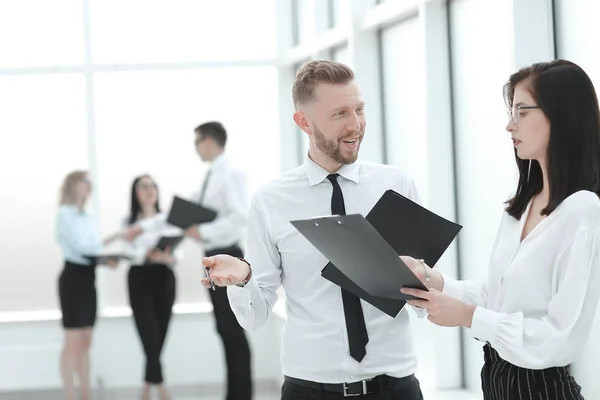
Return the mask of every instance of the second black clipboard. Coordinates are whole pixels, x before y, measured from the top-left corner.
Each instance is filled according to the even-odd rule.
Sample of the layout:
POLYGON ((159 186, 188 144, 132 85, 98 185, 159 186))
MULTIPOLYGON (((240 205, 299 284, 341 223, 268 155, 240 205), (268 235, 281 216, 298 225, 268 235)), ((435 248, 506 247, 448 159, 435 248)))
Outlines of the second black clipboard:
POLYGON ((173 201, 170 211, 168 215, 167 222, 182 229, 186 229, 192 225, 204 223, 213 221, 217 215, 215 211, 197 204, 193 203, 175 195, 173 201))
MULTIPOLYGON (((409 199, 392 190, 387 190, 365 218, 381 236, 394 250, 399 255, 407 255, 420 259, 424 259, 429 266, 434 266, 461 230, 461 226, 430 211, 409 199)), ((344 288, 392 317, 396 316, 405 305, 405 300, 374 296, 368 293, 350 279, 331 262, 322 271, 322 276, 332 282, 344 288)))
POLYGON ((172 251, 174 251, 177 246, 183 241, 184 237, 184 236, 180 235, 178 236, 165 236, 161 237, 155 246, 155 248, 161 250, 161 251, 165 251, 167 247, 172 251))

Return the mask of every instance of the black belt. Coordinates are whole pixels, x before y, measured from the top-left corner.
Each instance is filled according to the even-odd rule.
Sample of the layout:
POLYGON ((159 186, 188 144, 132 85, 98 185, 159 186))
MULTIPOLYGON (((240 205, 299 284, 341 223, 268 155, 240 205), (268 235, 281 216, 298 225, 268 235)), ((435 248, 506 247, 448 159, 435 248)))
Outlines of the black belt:
POLYGON ((374 393, 379 393, 391 388, 394 382, 409 379, 413 376, 412 375, 401 378, 396 378, 385 375, 380 375, 370 379, 348 383, 330 384, 332 383, 321 383, 284 376, 285 381, 298 385, 306 387, 330 392, 341 393, 345 397, 354 397, 374 393))

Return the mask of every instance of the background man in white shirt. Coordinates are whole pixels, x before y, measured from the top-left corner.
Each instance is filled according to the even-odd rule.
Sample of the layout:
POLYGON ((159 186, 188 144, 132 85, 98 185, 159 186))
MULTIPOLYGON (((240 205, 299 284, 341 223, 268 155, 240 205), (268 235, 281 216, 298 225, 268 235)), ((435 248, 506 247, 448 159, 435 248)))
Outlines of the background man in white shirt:
POLYGON ((366 215, 388 188, 416 201, 418 197, 413 181, 406 173, 394 167, 357 161, 360 145, 365 132, 366 122, 363 100, 352 70, 345 65, 331 61, 312 61, 303 65, 297 73, 293 88, 293 97, 296 109, 293 120, 310 138, 309 153, 305 163, 259 191, 253 199, 248 220, 247 262, 227 255, 219 255, 205 259, 204 264, 211 269, 211 277, 218 286, 229 286, 229 300, 240 324, 247 329, 257 329, 265 324, 277 297, 276 290, 283 284, 287 296, 286 301, 287 320, 283 336, 282 363, 285 380, 282 391, 282 399, 341 399, 350 395, 372 400, 394 399, 413 400, 422 399, 419 383, 415 377, 416 361, 410 329, 408 311, 404 308, 396 318, 392 318, 323 278, 320 273, 328 261, 291 225, 289 221, 329 214, 359 213, 366 215))
MULTIPOLYGON (((202 242, 206 255, 227 254, 236 257, 242 257, 243 253, 240 247, 247 216, 249 199, 246 174, 229 160, 224 152, 228 134, 220 122, 206 122, 195 129, 197 151, 202 160, 212 164, 206 176, 201 190, 195 200, 200 204, 217 212, 217 217, 213 222, 197 225, 193 225, 186 230, 186 236, 202 242)), ((244 330, 239 324, 230 307, 225 288, 217 287, 216 290, 209 290, 214 309, 217 331, 224 344, 227 368, 227 400, 248 400, 252 398, 251 370, 250 348, 244 330)))

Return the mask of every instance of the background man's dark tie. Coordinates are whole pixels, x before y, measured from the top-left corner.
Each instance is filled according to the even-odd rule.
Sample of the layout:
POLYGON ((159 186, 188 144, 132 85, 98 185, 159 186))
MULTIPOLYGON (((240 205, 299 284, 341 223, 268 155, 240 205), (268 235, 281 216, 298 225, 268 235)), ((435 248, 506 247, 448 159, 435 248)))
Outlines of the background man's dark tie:
MULTIPOLYGON (((341 288, 347 332, 349 341, 349 347, 350 355, 360 363, 366 354, 366 345, 369 341, 360 299, 346 290, 341 288)), ((331 200, 331 211, 333 215, 346 215, 345 205, 342 191, 337 180, 339 174, 330 174, 327 178, 332 184, 333 188, 333 192, 331 200)))
POLYGON ((211 175, 211 169, 209 169, 206 174, 204 180, 201 191, 200 196, 198 200, 198 204, 202 205, 206 194, 206 191, 209 179, 211 175))

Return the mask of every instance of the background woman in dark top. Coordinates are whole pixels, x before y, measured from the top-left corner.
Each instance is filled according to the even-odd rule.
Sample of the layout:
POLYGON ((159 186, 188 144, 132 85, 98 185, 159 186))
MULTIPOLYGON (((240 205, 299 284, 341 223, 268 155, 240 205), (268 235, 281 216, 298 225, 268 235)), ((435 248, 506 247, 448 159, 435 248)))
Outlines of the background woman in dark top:
POLYGON ((166 336, 176 293, 175 278, 172 268, 177 261, 178 251, 173 255, 168 248, 163 251, 154 248, 162 236, 174 236, 183 234, 178 228, 167 225, 165 214, 160 211, 157 185, 149 175, 141 175, 134 180, 131 190, 131 210, 127 220, 127 225, 144 224, 144 232, 131 242, 126 243, 126 250, 132 258, 132 264, 128 274, 129 298, 136 326, 146 356, 145 383, 141 399, 150 399, 151 386, 156 385, 162 400, 167 400, 169 396, 164 385, 160 356, 166 336))

